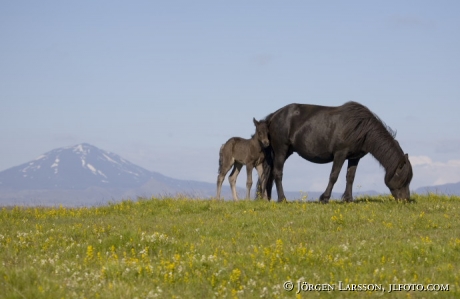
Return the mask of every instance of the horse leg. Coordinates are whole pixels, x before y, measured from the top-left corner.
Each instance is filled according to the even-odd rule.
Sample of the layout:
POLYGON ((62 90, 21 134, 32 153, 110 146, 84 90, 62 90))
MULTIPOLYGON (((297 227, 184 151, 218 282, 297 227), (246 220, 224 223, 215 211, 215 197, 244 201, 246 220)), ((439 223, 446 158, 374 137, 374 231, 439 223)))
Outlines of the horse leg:
POLYGON ((352 192, 352 187, 354 180, 357 167, 358 164, 360 159, 359 158, 357 159, 349 159, 348 162, 346 180, 346 188, 344 194, 343 193, 342 198, 345 202, 349 202, 353 201, 352 192))
POLYGON ((345 161, 347 152, 336 152, 334 156, 333 164, 332 169, 331 171, 328 185, 324 193, 320 196, 319 200, 323 203, 327 203, 329 201, 333 187, 336 182, 344 162, 345 161))
POLYGON ((264 149, 264 156, 265 154, 264 161, 262 166, 263 170, 261 178, 262 176, 262 183, 263 183, 262 187, 265 191, 264 192, 264 196, 265 194, 267 200, 270 201, 271 199, 271 195, 273 184, 273 160, 274 154, 271 147, 264 149))
POLYGON ((260 164, 256 166, 256 168, 258 175, 258 179, 256 193, 256 199, 258 198, 262 198, 266 200, 267 200, 267 190, 266 188, 267 182, 266 178, 263 178, 263 174, 264 170, 263 168, 263 164, 260 164))
POLYGON ((222 184, 225 177, 228 172, 233 165, 234 164, 234 160, 233 158, 229 159, 224 159, 226 158, 222 159, 222 164, 220 168, 219 167, 219 172, 217 180, 217 199, 220 199, 221 193, 222 184))
POLYGON ((236 189, 236 183, 237 177, 243 165, 241 163, 235 162, 234 165, 233 169, 229 177, 229 182, 231 187, 233 198, 235 201, 238 200, 236 189))
POLYGON ((272 196, 273 181, 274 181, 273 175, 271 171, 268 175, 269 176, 265 178, 265 191, 267 198, 268 201, 270 201, 272 196))
POLYGON ((252 165, 246 165, 247 175, 247 181, 246 186, 247 190, 246 195, 246 199, 250 199, 250 191, 253 183, 252 179, 252 175, 253 167, 252 165))
POLYGON ((271 200, 271 194, 273 183, 273 163, 268 162, 267 164, 265 160, 265 162, 261 164, 257 167, 259 177, 258 181, 257 190, 259 196, 263 196, 263 198, 269 201, 271 200), (260 168, 260 173, 259 171, 260 168))
POLYGON ((292 154, 292 152, 290 153, 286 151, 287 152, 275 153, 275 154, 273 166, 273 176, 277 190, 278 194, 278 202, 282 202, 286 200, 282 184, 283 170, 286 159, 292 154))

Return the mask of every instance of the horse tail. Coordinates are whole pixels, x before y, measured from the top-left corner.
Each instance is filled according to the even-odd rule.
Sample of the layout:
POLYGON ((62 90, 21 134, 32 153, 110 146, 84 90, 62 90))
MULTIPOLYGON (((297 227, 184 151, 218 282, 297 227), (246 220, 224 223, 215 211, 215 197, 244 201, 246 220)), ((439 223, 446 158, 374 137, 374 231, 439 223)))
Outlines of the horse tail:
POLYGON ((222 145, 219 152, 219 164, 218 173, 220 173, 222 168, 223 162, 223 149, 225 145, 226 144, 222 144, 222 145))

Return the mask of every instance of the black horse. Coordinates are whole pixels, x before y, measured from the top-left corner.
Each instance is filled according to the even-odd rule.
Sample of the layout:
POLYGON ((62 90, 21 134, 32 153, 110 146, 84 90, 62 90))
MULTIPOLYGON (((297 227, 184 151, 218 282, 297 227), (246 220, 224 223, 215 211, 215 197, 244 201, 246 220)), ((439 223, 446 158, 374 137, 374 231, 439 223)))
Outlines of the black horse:
POLYGON ((266 154, 266 161, 264 167, 264 175, 267 179, 266 189, 269 199, 271 195, 272 183, 274 178, 278 194, 278 201, 284 201, 285 197, 282 185, 283 168, 286 160, 294 151, 306 160, 316 163, 333 163, 328 185, 325 191, 320 197, 320 202, 327 203, 330 198, 333 187, 345 160, 348 160, 345 191, 342 197, 344 201, 352 201, 352 186, 359 160, 368 153, 372 154, 379 162, 385 170, 385 183, 390 190, 394 198, 408 200, 410 196, 409 185, 413 175, 412 168, 407 154, 404 153, 395 138, 395 133, 388 127, 373 113, 367 107, 355 102, 348 102, 341 106, 332 107, 302 104, 290 104, 268 115, 265 119, 269 125, 269 130, 271 157, 266 154))

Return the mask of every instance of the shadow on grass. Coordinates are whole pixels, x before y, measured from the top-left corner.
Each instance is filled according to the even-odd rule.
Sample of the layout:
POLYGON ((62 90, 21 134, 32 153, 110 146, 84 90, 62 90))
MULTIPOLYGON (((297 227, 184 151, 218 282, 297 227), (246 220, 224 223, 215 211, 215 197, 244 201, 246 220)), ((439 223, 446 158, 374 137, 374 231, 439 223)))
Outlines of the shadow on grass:
POLYGON ((384 197, 369 197, 363 196, 365 197, 360 197, 355 199, 353 202, 356 203, 383 203, 392 202, 400 204, 412 204, 418 202, 414 199, 402 200, 395 200, 394 198, 384 197))
MULTIPOLYGON (((334 204, 352 204, 375 203, 387 203, 392 202, 400 204, 414 204, 418 202, 414 199, 404 200, 396 200, 392 198, 386 197, 365 196, 361 196, 357 198, 350 202, 347 202, 340 199, 332 199, 327 203, 320 202, 318 199, 314 200, 310 200, 306 201, 301 199, 287 201, 285 200, 279 203, 285 203, 290 204, 294 203, 299 204, 299 203, 310 204, 317 204, 326 205, 331 203, 334 204)), ((275 201, 272 202, 278 203, 275 199, 275 201)))

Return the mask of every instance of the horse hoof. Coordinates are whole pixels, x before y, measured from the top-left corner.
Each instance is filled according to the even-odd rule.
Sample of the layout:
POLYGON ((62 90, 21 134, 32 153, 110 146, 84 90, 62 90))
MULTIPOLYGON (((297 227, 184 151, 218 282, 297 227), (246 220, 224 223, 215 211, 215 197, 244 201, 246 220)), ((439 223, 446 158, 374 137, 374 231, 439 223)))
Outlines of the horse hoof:
POLYGON ((344 202, 349 203, 353 202, 353 198, 344 197, 343 200, 344 202))
POLYGON ((319 202, 325 204, 327 204, 329 202, 329 198, 327 198, 323 195, 321 195, 319 199, 319 202))

